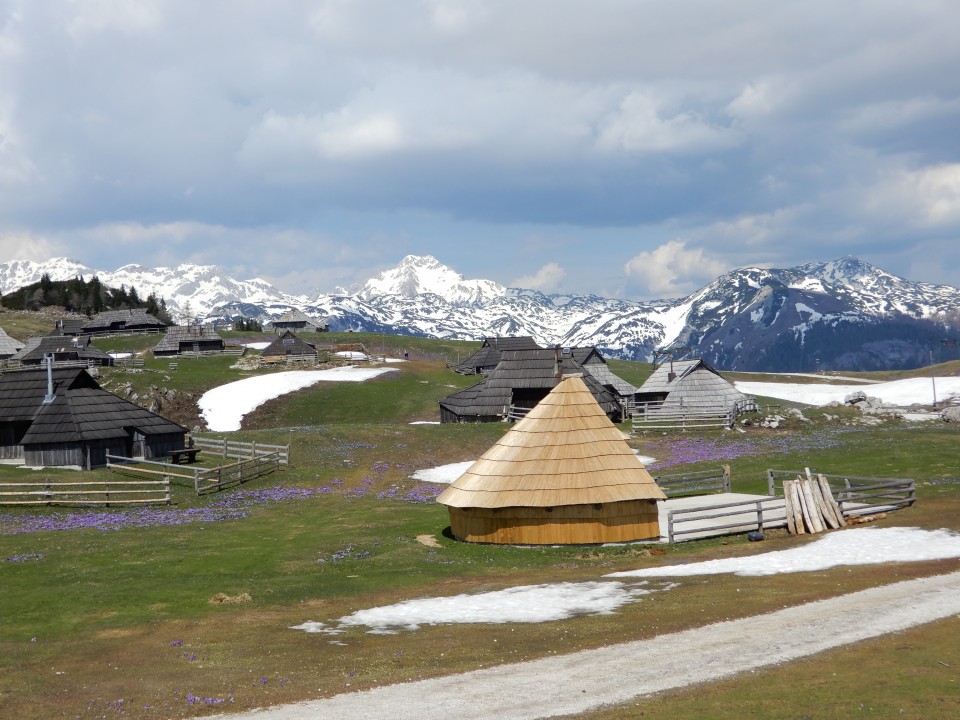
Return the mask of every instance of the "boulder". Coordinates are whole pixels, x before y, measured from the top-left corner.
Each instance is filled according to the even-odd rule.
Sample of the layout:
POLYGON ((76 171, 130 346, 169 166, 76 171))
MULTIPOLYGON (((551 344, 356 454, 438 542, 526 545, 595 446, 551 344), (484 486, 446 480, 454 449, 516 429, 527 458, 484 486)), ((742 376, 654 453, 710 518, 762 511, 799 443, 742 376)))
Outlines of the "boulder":
POLYGON ((845 404, 852 405, 863 402, 867 401, 867 396, 865 392, 861 391, 856 391, 845 396, 844 401, 845 404))
POLYGON ((944 409, 940 414, 940 417, 946 422, 953 422, 960 423, 960 406, 953 406, 944 409))

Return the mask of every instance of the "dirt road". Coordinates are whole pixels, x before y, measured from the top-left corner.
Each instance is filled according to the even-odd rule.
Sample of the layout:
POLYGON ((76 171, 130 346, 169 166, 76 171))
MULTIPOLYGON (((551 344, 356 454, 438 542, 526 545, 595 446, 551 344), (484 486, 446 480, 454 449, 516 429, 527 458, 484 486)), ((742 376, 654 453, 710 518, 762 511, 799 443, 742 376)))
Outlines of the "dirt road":
POLYGON ((385 687, 318 700, 223 716, 229 720, 367 720, 381 718, 396 720, 481 720, 495 716, 500 720, 527 720, 568 715, 659 691, 722 678, 960 614, 960 572, 887 585, 750 618, 730 621, 654 638, 523 663, 504 665, 457 675, 385 687))

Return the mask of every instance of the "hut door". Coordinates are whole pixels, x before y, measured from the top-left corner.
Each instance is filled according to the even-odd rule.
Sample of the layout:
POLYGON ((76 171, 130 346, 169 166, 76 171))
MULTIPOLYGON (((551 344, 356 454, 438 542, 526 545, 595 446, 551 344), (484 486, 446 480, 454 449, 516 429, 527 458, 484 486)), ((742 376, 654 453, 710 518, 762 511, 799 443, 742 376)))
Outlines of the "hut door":
POLYGON ((145 456, 145 449, 146 445, 145 440, 145 436, 137 430, 134 430, 133 437, 131 457, 144 458, 145 456))
POLYGON ((193 345, 193 352, 198 353, 200 352, 200 346, 199 342, 194 342, 193 345))

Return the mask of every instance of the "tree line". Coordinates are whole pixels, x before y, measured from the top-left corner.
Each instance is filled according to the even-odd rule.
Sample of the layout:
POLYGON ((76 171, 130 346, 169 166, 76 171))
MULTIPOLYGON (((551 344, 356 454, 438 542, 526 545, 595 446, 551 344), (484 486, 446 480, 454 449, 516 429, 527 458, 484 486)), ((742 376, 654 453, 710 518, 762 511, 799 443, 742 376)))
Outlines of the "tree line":
POLYGON ((62 307, 66 311, 91 316, 107 310, 142 309, 167 324, 174 324, 163 297, 159 298, 152 292, 143 300, 134 286, 116 288, 104 286, 95 275, 87 282, 82 276, 66 281, 52 281, 48 273, 44 273, 39 281, 0 297, 0 304, 9 309, 37 311, 50 306, 62 307))

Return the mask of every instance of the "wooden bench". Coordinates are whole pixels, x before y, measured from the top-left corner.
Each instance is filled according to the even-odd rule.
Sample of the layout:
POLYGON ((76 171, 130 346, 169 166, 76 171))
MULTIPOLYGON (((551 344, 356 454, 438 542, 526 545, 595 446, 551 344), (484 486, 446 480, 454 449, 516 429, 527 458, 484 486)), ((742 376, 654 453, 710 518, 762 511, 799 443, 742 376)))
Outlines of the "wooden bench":
POLYGON ((169 365, 169 369, 172 370, 177 370, 178 368, 178 362, 170 362, 169 365))
POLYGON ((198 453, 201 452, 202 448, 184 448, 186 449, 171 450, 169 454, 172 464, 181 464, 181 460, 185 459, 188 464, 191 463, 196 462, 198 453))

